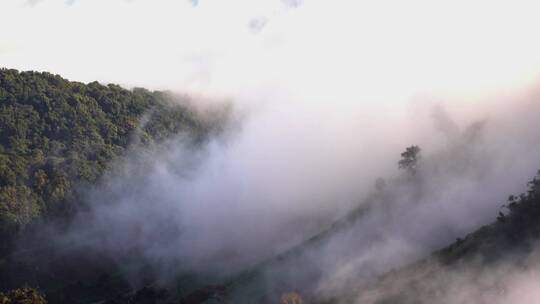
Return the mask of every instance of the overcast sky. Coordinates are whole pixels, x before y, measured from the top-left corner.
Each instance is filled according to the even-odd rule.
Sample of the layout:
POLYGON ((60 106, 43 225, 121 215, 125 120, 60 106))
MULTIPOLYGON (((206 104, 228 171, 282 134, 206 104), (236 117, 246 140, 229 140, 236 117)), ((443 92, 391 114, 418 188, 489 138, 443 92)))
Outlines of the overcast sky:
POLYGON ((49 71, 73 80, 111 82, 129 86, 141 86, 247 99, 282 98, 323 103, 396 103, 417 95, 465 96, 472 97, 534 82, 540 70, 540 42, 537 38, 540 22, 538 1, 411 0, 407 1, 367 0, 149 0, 1 0, 0 5, 0 66, 25 70, 49 71))

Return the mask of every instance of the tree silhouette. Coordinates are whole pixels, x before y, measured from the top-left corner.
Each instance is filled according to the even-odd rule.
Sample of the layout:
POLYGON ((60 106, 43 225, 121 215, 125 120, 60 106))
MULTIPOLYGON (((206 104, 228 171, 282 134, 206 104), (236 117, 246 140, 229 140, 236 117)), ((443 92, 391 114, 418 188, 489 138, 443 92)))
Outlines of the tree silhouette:
POLYGON ((420 160, 421 156, 420 154, 421 150, 419 146, 413 145, 414 146, 407 147, 405 151, 406 152, 401 153, 401 155, 402 159, 398 162, 398 165, 400 169, 404 169, 412 175, 416 174, 417 166, 418 161, 420 160))

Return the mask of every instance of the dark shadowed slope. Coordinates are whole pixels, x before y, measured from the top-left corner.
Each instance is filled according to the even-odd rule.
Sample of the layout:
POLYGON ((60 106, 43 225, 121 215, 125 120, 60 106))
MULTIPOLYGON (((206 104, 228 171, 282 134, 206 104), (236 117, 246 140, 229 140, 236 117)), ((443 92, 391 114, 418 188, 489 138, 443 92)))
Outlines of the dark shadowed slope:
POLYGON ((537 283, 536 275, 540 266, 538 243, 540 236, 540 173, 529 183, 527 192, 517 196, 511 195, 499 213, 496 221, 479 229, 463 238, 458 238, 455 242, 424 259, 397 270, 393 270, 368 283, 363 282, 343 293, 320 303, 453 303, 532 303, 537 301, 539 295, 531 291, 537 283))

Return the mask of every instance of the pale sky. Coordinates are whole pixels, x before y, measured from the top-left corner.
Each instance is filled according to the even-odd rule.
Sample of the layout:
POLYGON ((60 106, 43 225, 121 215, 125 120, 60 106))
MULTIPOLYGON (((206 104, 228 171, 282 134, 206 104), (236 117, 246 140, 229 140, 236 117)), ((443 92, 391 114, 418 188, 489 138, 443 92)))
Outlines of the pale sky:
POLYGON ((384 102, 402 100, 420 94, 438 94, 446 96, 471 96, 535 83, 540 71, 540 42, 538 38, 540 5, 539 1, 455 0, 450 1, 416 0, 189 0, 1 0, 0 5, 0 66, 25 70, 49 71, 72 80, 120 83, 125 86, 140 86, 219 96, 270 98, 282 97, 313 102, 384 102))

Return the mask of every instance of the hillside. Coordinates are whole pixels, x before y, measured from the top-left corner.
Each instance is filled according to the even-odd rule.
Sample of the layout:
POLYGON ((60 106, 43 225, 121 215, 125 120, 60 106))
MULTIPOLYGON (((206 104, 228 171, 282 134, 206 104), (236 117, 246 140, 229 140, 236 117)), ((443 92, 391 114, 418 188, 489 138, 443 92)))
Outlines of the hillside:
POLYGON ((72 212, 75 207, 76 193, 74 186, 79 183, 94 183, 115 159, 125 154, 129 146, 134 144, 147 145, 164 140, 181 132, 190 134, 194 141, 202 140, 211 133, 212 124, 201 119, 183 103, 173 102, 177 97, 165 92, 152 92, 139 88, 127 90, 115 85, 102 85, 96 82, 86 84, 71 82, 53 74, 0 69, 0 188, 0 226, 5 233, 14 233, 41 217, 72 212))
MULTIPOLYGON (((407 237, 398 230, 407 230, 417 222, 422 230, 422 221, 443 219, 447 216, 443 212, 440 218, 433 218, 434 212, 425 213, 434 199, 430 189, 438 191, 442 181, 466 179, 472 163, 481 165, 481 160, 475 158, 473 151, 479 135, 470 137, 470 131, 479 132, 476 124, 472 129, 464 133, 464 141, 459 140, 442 153, 415 163, 413 173, 407 166, 403 175, 386 183, 347 216, 319 234, 288 251, 230 280, 226 286, 232 303, 247 303, 250 299, 271 303, 279 301, 279 296, 291 291, 298 292, 309 303, 413 303, 439 303, 436 298, 444 289, 444 284, 449 283, 448 272, 453 278, 465 270, 474 269, 474 273, 468 275, 481 277, 484 288, 499 293, 501 289, 496 282, 484 282, 489 275, 496 272, 500 282, 507 278, 500 270, 504 267, 519 272, 522 268, 535 269, 533 257, 537 251, 535 243, 539 237, 540 210, 539 206, 540 174, 528 183, 528 191, 520 195, 511 195, 502 208, 499 202, 505 198, 495 199, 487 212, 493 216, 499 214, 495 222, 481 227, 462 238, 463 232, 448 231, 442 223, 442 234, 435 229, 431 231, 419 230, 412 234, 424 233, 428 236, 432 235, 431 249, 445 247, 432 253, 424 252, 400 260, 399 256, 408 254, 406 248, 397 247, 391 255, 399 257, 385 265, 386 256, 377 254, 378 243, 385 245, 385 239, 389 236, 407 237), (459 237, 448 247, 447 236, 459 237), (455 161, 457 152, 462 153, 461 163, 455 161), (379 220, 375 229, 369 223, 375 220, 379 220), (403 201, 412 194, 412 202, 403 201), (340 273, 340 269, 347 269, 346 273, 340 273), (355 263, 358 257, 363 263, 355 263)), ((447 291, 448 298, 441 303, 457 303, 447 291)), ((477 200, 481 200, 486 193, 477 188, 477 200)), ((407 149, 400 164, 405 162, 407 153, 413 149, 407 149)), ((425 241, 417 242, 412 245, 420 248, 425 241)), ((469 202, 470 209, 475 202, 469 202)), ((469 286, 477 286, 472 281, 469 286)), ((432 223, 432 229, 438 226, 432 223)))
MULTIPOLYGON (((129 236, 145 236, 137 217, 133 225, 116 226, 127 230, 107 231, 107 221, 84 221, 85 216, 104 217, 109 212, 124 212, 117 201, 108 202, 107 197, 129 192, 126 209, 151 205, 152 195, 145 196, 144 178, 131 180, 119 173, 119 178, 127 181, 109 194, 105 186, 121 164, 132 162, 143 165, 129 167, 129 174, 136 177, 151 174, 143 164, 154 156, 151 151, 170 149, 169 143, 180 137, 188 149, 203 149, 205 143, 222 134, 230 118, 229 108, 216 108, 203 115, 190 106, 188 97, 138 88, 130 90, 111 84, 72 82, 53 74, 0 69, 0 252, 0 300, 30 297, 37 303, 165 303, 293 303, 301 297, 307 303, 430 303, 453 297, 444 287, 481 284, 487 291, 502 292, 507 284, 505 270, 519 275, 525 269, 536 269, 535 244, 540 235, 540 174, 530 182, 526 194, 510 196, 503 209, 498 209, 501 198, 492 196, 479 186, 490 176, 492 160, 483 151, 484 123, 474 123, 462 132, 458 131, 443 151, 422 158, 418 146, 407 147, 398 163, 401 173, 397 177, 377 180, 375 189, 361 200, 341 219, 287 250, 238 272, 214 275, 189 272, 177 273, 181 258, 166 260, 167 279, 157 280, 163 276, 143 256, 140 247, 165 246, 167 242, 144 243, 157 235, 149 233, 140 244, 129 236), (448 245, 455 237, 477 228, 476 221, 459 227, 461 213, 449 215, 432 211, 444 207, 441 193, 452 199, 460 196, 463 189, 474 191, 478 200, 487 202, 477 212, 489 219, 499 212, 497 220, 448 245), (117 252, 101 244, 108 240, 103 234, 119 234, 122 242, 117 252), (60 240, 41 237, 66 231, 74 227, 76 233, 63 236, 60 240), (409 247, 394 247, 393 238, 409 243, 409 247), (97 230, 80 230, 88 223, 99 224, 97 230), (102 213, 87 213, 99 202, 102 213), (473 189, 447 186, 464 182, 473 189), (429 231, 424 230, 422 221, 433 221, 429 231), (143 196, 138 205, 128 199, 143 196), (149 158, 136 157, 148 151, 149 158), (74 243, 73 236, 86 238, 74 243), (384 257, 379 250, 391 253, 384 257), (130 181, 143 190, 134 189, 130 181)), ((181 234, 175 225, 159 222, 164 228, 151 231, 176 237, 181 234)), ((150 207, 142 212, 142 220, 156 215, 150 207)), ((108 220, 124 220, 125 214, 121 214, 108 220)), ((473 202, 463 202, 467 209, 473 202)))
MULTIPOLYGON (((68 225, 74 215, 88 207, 82 198, 84 191, 98 182, 110 169, 113 164, 131 151, 149 148, 181 135, 195 146, 221 130, 226 118, 226 110, 220 109, 204 117, 190 107, 187 97, 176 96, 168 92, 150 91, 140 88, 129 90, 113 84, 105 85, 95 82, 87 84, 72 82, 50 73, 24 72, 8 69, 0 69, 0 240, 0 290, 37 284, 45 287, 44 282, 64 280, 33 270, 32 266, 20 264, 12 252, 18 239, 49 223, 59 226, 68 225)), ((27 254, 47 256, 51 252, 46 244, 34 244, 36 248, 45 247, 27 254)))
POLYGON ((518 195, 511 195, 494 223, 486 225, 462 238, 458 238, 454 243, 413 264, 384 274, 374 281, 351 288, 348 292, 320 303, 463 303, 467 302, 482 303, 489 300, 498 303, 510 303, 527 300, 527 296, 516 296, 516 293, 523 292, 517 282, 525 282, 540 266, 538 258, 538 242, 540 235, 540 172, 528 184, 528 192, 518 195))

